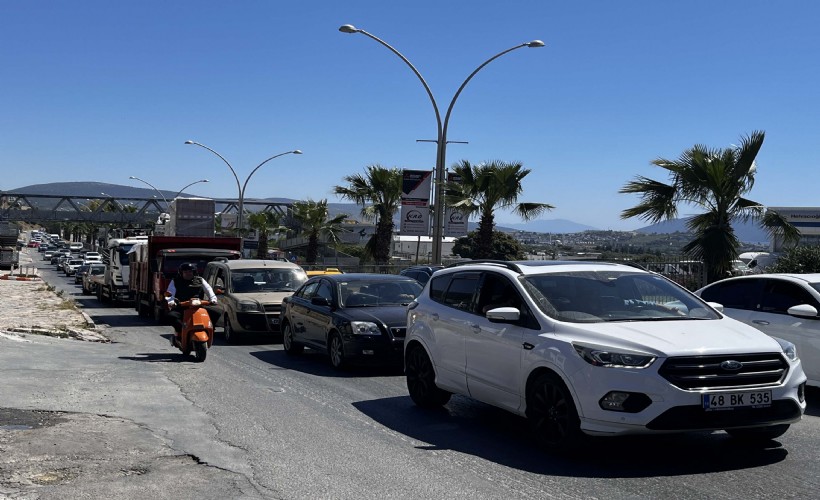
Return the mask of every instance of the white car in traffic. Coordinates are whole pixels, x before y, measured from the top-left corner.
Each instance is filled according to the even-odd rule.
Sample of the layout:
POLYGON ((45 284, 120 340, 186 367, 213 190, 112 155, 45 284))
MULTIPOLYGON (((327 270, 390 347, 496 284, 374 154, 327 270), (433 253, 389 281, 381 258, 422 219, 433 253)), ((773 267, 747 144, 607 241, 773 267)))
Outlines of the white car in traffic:
POLYGON ((787 340, 795 345, 808 379, 808 385, 820 387, 820 296, 820 274, 760 274, 726 279, 711 284, 695 292, 705 300, 721 304, 725 315, 752 326, 769 335, 787 340))
POLYGON ((554 450, 578 449, 584 435, 613 435, 718 430, 749 441, 765 441, 782 435, 805 412, 805 377, 794 345, 724 316, 687 290, 660 275, 625 265, 593 262, 529 261, 519 262, 477 261, 460 263, 435 272, 417 299, 408 308, 408 327, 405 342, 405 370, 410 398, 422 408, 445 405, 452 393, 465 395, 529 418, 534 439, 554 450))

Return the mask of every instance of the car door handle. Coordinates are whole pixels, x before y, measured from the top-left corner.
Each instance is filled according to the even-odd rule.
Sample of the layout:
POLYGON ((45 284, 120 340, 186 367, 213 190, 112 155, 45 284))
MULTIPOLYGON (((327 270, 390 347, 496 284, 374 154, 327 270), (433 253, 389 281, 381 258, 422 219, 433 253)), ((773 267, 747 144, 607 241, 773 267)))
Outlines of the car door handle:
POLYGON ((753 323, 760 325, 766 326, 770 324, 770 322, 765 320, 752 320, 752 324, 753 323))
POLYGON ((534 349, 535 346, 532 344, 528 342, 524 342, 522 345, 525 351, 526 350, 530 350, 534 349))
POLYGON ((481 332, 481 328, 478 324, 474 323, 473 323, 469 325, 471 326, 470 327, 473 331, 473 333, 479 333, 481 332))

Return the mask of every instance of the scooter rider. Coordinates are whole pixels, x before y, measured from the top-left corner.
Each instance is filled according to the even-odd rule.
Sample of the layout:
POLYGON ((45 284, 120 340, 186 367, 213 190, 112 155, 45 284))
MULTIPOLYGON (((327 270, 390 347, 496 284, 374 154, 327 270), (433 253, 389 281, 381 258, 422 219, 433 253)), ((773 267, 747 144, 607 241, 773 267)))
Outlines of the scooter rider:
MULTIPOLYGON (((167 289, 166 298, 169 309, 168 317, 175 330, 176 341, 179 341, 183 325, 183 321, 184 309, 179 306, 179 302, 185 301, 195 298, 206 299, 212 304, 217 304, 217 297, 211 286, 200 277, 194 275, 196 267, 193 263, 184 263, 179 266, 179 275, 171 280, 167 289)), ((209 309, 208 311, 212 321, 215 312, 209 309)), ((172 338, 170 343, 174 344, 174 339, 172 338)))

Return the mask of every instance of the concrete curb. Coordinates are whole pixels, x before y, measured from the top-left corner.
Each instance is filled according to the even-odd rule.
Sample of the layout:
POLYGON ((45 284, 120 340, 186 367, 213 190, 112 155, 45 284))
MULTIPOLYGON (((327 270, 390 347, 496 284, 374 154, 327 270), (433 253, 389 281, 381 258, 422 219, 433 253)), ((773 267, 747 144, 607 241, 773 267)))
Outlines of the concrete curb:
POLYGON ((38 276, 23 276, 5 275, 0 276, 0 280, 19 281, 41 281, 42 279, 38 276))

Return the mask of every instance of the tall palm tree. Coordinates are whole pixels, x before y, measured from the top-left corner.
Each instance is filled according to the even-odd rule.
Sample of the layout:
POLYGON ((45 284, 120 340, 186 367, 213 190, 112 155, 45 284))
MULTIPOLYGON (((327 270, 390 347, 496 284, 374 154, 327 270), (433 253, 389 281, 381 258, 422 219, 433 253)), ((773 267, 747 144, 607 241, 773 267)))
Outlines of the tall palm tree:
POLYGON ((287 231, 288 228, 280 225, 280 215, 269 211, 262 211, 249 214, 247 218, 248 224, 250 228, 256 230, 258 236, 257 259, 263 259, 267 257, 268 245, 268 240, 271 233, 287 231))
POLYGON ((389 262, 392 237, 394 228, 393 217, 400 207, 402 190, 403 172, 397 168, 388 168, 378 165, 366 166, 366 174, 355 174, 342 178, 348 185, 334 187, 334 192, 343 198, 351 200, 362 206, 361 215, 367 220, 376 220, 376 231, 366 246, 376 263, 385 264, 389 262))
POLYGON ((704 213, 687 218, 687 226, 696 236, 682 250, 694 258, 703 260, 707 271, 707 279, 710 283, 728 276, 731 272, 731 262, 737 258, 739 241, 732 226, 732 222, 758 221, 769 234, 782 236, 786 242, 797 242, 800 232, 782 216, 744 197, 753 188, 756 171, 755 159, 764 141, 764 131, 754 131, 751 135, 742 137, 741 145, 723 149, 710 149, 702 145, 697 145, 683 152, 678 160, 656 159, 651 163, 668 171, 670 183, 664 183, 640 176, 625 185, 618 193, 636 193, 641 195, 641 203, 621 212, 621 219, 637 217, 651 223, 677 218, 679 204, 688 204, 704 209, 704 213))
POLYGON ((493 255, 492 246, 494 226, 494 210, 499 209, 512 209, 514 213, 526 221, 530 220, 555 207, 545 203, 517 202, 522 192, 522 180, 532 171, 523 167, 522 163, 510 163, 495 161, 472 165, 468 160, 463 160, 454 166, 454 172, 461 178, 460 182, 448 182, 445 186, 445 201, 448 206, 459 209, 467 216, 479 214, 479 224, 476 240, 476 258, 489 258, 493 255))
POLYGON ((340 234, 344 229, 341 225, 347 217, 345 213, 330 219, 327 200, 323 199, 317 202, 312 200, 294 202, 292 206, 293 218, 301 225, 301 232, 307 234, 308 240, 306 259, 308 264, 315 264, 318 254, 320 236, 333 244, 338 245, 340 238, 340 234))

